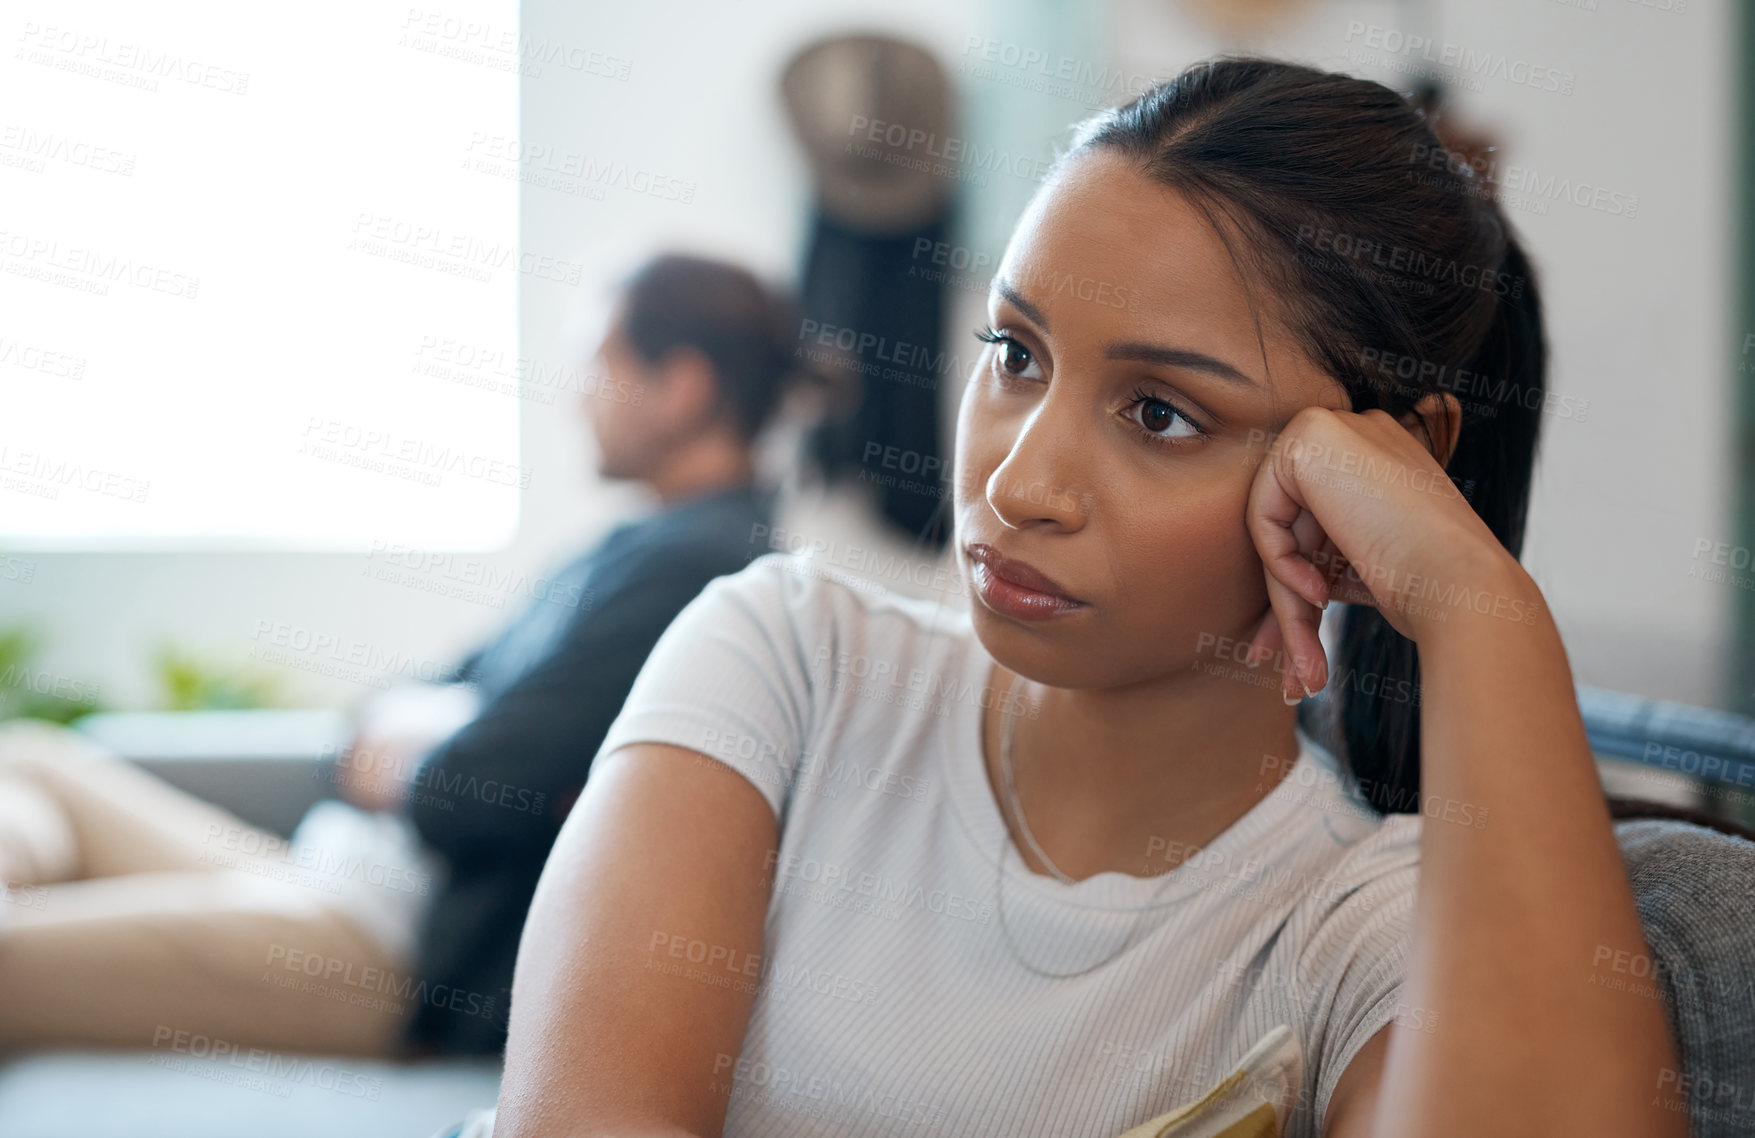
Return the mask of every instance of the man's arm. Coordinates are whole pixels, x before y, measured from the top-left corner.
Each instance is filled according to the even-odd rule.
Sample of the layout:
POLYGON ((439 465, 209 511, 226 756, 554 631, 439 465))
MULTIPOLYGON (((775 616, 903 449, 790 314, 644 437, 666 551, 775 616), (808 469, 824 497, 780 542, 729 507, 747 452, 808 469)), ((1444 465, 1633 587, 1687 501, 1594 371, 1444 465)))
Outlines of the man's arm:
POLYGON ((332 772, 339 797, 363 809, 379 811, 398 810, 407 799, 410 785, 427 753, 470 722, 479 712, 479 700, 473 687, 465 683, 414 683, 392 688, 366 704, 359 715, 353 739, 346 753, 338 759, 332 772))
POLYGON ((552 843, 569 806, 586 779, 590 764, 654 644, 678 613, 714 576, 731 570, 696 558, 656 552, 601 573, 551 653, 486 705, 471 723, 432 751, 415 778, 409 801, 410 815, 425 841, 450 859, 464 861, 491 849, 493 857, 541 856, 552 843))

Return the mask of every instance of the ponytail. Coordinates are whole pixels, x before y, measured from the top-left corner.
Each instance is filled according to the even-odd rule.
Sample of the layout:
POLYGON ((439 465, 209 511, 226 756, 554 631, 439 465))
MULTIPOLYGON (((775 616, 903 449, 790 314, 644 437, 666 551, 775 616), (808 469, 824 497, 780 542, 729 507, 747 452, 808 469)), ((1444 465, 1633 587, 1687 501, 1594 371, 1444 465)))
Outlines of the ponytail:
MULTIPOLYGON (((1546 352, 1536 279, 1524 251, 1507 228, 1504 261, 1495 281, 1497 301, 1490 325, 1468 367, 1448 386, 1462 405, 1462 425, 1446 471, 1504 547, 1516 557, 1521 551, 1545 390, 1546 352)), ((1398 633, 1380 612, 1368 606, 1348 605, 1343 618, 1339 656, 1338 723, 1348 765, 1367 801, 1384 813, 1420 811, 1420 671, 1415 643, 1398 633)))
POLYGON ((780 400, 794 389, 802 388, 820 391, 828 391, 837 387, 837 376, 814 361, 810 353, 800 351, 802 320, 802 310, 795 296, 784 288, 770 287, 765 290, 769 312, 768 327, 769 331, 770 367, 775 376, 780 400))

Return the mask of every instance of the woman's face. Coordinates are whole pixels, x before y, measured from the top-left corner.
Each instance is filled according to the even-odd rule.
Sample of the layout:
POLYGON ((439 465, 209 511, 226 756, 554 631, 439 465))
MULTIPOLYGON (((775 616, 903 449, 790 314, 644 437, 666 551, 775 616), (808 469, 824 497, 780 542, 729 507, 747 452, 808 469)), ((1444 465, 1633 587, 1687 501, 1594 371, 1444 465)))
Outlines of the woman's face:
POLYGON ((1157 679, 1251 635, 1268 605, 1261 564, 1244 524, 1252 479, 1277 430, 1305 405, 1350 406, 1342 387, 1304 357, 1261 298, 1260 334, 1245 285, 1217 233, 1192 204, 1111 152, 1088 152, 1037 194, 1015 231, 989 292, 989 324, 1006 340, 986 345, 962 399, 957 428, 955 480, 958 558, 972 585, 974 628, 989 652, 1012 669, 1059 688, 1107 688, 1157 679), (981 583, 993 581, 969 551, 978 542, 1034 569, 1080 603, 1039 620, 1017 615, 981 583))

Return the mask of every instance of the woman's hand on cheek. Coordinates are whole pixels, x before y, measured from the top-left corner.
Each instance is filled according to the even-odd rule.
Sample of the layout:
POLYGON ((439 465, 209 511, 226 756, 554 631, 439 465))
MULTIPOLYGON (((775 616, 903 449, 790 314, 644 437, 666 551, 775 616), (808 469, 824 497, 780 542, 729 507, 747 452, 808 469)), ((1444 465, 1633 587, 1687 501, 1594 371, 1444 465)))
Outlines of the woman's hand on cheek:
POLYGON ((1479 594, 1533 596, 1534 586, 1413 431, 1382 410, 1355 412, 1307 406, 1289 421, 1256 471, 1246 510, 1246 525, 1263 563, 1269 607, 1252 645, 1261 654, 1283 649, 1292 661, 1281 687, 1290 702, 1327 684, 1327 663, 1318 634, 1321 613, 1331 598, 1375 606, 1398 632, 1418 643, 1450 626, 1451 614, 1460 607, 1471 613, 1498 610, 1495 602, 1485 610, 1474 600, 1479 594))

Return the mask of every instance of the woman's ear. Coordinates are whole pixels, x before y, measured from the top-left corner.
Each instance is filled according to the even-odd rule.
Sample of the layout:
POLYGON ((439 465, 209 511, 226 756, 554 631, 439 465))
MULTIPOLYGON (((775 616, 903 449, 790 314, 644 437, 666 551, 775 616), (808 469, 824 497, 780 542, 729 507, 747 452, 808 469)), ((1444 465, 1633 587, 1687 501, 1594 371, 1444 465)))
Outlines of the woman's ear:
POLYGON ((1455 452, 1462 419, 1460 404, 1455 396, 1449 393, 1429 392, 1398 420, 1412 433, 1419 437, 1441 466, 1447 467, 1450 457, 1455 452))

